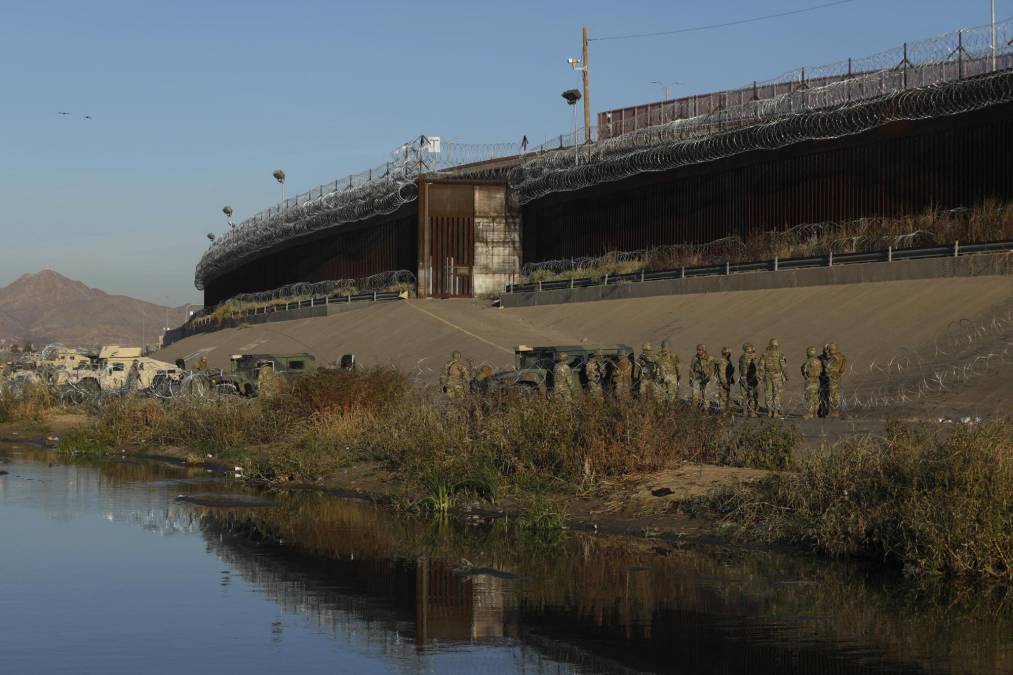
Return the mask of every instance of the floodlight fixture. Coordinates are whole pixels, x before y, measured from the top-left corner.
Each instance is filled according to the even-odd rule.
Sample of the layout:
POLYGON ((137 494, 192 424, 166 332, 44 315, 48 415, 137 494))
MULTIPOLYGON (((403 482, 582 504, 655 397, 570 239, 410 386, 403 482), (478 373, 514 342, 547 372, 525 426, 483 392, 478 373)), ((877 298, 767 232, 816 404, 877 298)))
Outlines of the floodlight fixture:
POLYGON ((272 175, 278 183, 284 184, 286 176, 283 170, 279 169, 273 171, 272 175))
POLYGON ((561 95, 566 101, 571 106, 575 105, 582 97, 580 91, 576 89, 571 89, 564 91, 561 95))

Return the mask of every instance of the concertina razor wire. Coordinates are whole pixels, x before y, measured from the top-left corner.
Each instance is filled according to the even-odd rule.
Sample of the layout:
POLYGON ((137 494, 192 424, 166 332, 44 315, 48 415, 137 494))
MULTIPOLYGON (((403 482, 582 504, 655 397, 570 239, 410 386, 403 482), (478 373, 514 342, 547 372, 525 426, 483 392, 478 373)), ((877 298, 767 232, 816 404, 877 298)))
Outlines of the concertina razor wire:
MULTIPOLYGON (((509 172, 508 184, 518 204, 525 204, 550 193, 572 191, 648 172, 655 172, 721 159, 754 150, 770 150, 809 140, 826 140, 859 133, 893 122, 959 114, 1013 100, 1013 19, 997 23, 996 61, 992 64, 991 26, 961 30, 913 43, 849 63, 846 77, 841 75, 844 62, 808 69, 808 80, 796 70, 763 84, 800 81, 783 94, 721 107, 703 114, 651 126, 577 147, 550 150, 545 146, 529 150, 521 144, 474 145, 442 142, 420 136, 399 146, 385 164, 316 188, 255 215, 214 240, 197 265, 194 283, 198 289, 260 253, 297 237, 326 228, 388 214, 417 199, 419 176, 496 158, 519 154, 519 165, 509 172)), ((573 140, 584 137, 575 130, 573 140)))
POLYGON ((255 304, 297 298, 311 298, 342 295, 355 295, 364 293, 397 291, 414 289, 416 282, 416 275, 408 270, 384 271, 364 278, 329 280, 315 282, 299 282, 262 292, 239 294, 225 301, 255 304))
MULTIPOLYGON (((800 224, 782 231, 773 230, 747 242, 737 236, 724 237, 709 242, 662 245, 629 251, 611 251, 598 256, 587 256, 526 263, 521 270, 522 277, 549 275, 593 275, 607 269, 624 265, 651 271, 666 271, 686 266, 760 261, 778 254, 782 258, 885 251, 889 248, 897 250, 952 243, 946 236, 950 232, 939 232, 927 223, 944 221, 948 230, 960 225, 966 225, 975 212, 971 209, 962 207, 905 217, 871 217, 848 220, 800 224), (905 232, 895 232, 900 226, 925 223, 923 227, 905 232)), ((1003 205, 993 215, 1002 219, 1013 205, 1003 205)))

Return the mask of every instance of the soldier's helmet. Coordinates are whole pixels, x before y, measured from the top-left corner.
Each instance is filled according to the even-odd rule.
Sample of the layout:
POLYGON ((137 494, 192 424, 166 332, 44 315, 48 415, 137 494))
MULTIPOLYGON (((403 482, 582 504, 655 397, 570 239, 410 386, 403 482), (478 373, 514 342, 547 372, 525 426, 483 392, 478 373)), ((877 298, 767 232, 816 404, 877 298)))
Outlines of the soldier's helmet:
POLYGON ((837 343, 830 343, 827 347, 828 350, 830 354, 835 354, 838 352, 838 348, 836 344, 837 343))
POLYGON ((730 348, 726 347, 722 347, 721 352, 722 356, 730 356, 732 352, 731 352, 730 348))
POLYGON ((479 376, 484 379, 490 377, 493 373, 493 368, 489 365, 483 365, 479 371, 479 376))
POLYGON ((459 351, 455 350, 456 351, 453 351, 451 355, 451 359, 456 360, 462 359, 461 358, 461 354, 459 351))
POLYGON ((749 342, 745 342, 742 347, 744 352, 750 352, 754 351, 754 345, 749 342))
POLYGON ((705 344, 701 343, 696 346, 696 352, 699 353, 704 353, 706 352, 706 348, 705 344))
POLYGON ((817 355, 817 348, 814 346, 809 346, 806 351, 807 358, 808 357, 813 357, 817 355))
POLYGON ((648 342, 649 343, 644 343, 641 349, 642 353, 649 353, 653 352, 653 346, 652 344, 648 342))
POLYGON ((770 339, 768 347, 771 348, 777 348, 779 347, 779 343, 778 339, 774 338, 773 338, 771 339, 770 339))
POLYGON ((559 352, 556 356, 556 362, 561 363, 567 361, 569 357, 568 353, 564 352, 559 352))
POLYGON ((594 357, 599 358, 603 358, 604 356, 604 351, 599 348, 594 350, 593 355, 594 357))
POLYGON ((669 338, 666 338, 662 340, 661 345, 661 349, 665 350, 669 350, 671 345, 670 340, 669 338))

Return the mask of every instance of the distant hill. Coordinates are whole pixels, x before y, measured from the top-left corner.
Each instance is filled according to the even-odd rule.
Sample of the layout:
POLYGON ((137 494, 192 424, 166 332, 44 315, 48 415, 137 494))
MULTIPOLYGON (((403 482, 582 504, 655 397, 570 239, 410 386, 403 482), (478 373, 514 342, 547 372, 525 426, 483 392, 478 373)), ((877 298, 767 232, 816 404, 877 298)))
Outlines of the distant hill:
MULTIPOLYGON (((70 346, 95 346, 105 344, 140 345, 142 332, 142 316, 145 342, 150 345, 156 345, 166 321, 166 307, 120 295, 111 295, 47 269, 36 274, 25 274, 9 285, 0 289, 0 339, 7 343, 31 341, 37 346, 57 342, 70 346)), ((183 313, 181 308, 168 308, 169 326, 179 325, 183 313)))

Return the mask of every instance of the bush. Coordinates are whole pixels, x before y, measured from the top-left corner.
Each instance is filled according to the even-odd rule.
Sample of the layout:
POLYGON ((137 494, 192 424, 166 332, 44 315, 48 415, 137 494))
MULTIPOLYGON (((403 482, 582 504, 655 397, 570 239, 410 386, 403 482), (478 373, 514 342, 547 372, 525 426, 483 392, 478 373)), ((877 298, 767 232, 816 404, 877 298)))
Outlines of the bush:
POLYGON ((963 575, 1013 579, 1013 419, 1009 418, 932 434, 894 423, 883 438, 865 437, 846 441, 801 462, 798 473, 781 473, 715 496, 711 502, 725 520, 738 526, 741 531, 766 540, 802 544, 834 556, 868 556, 895 563, 912 575, 963 575))
POLYGON ((57 401, 47 386, 40 384, 26 383, 16 390, 5 387, 0 388, 0 423, 26 422, 39 423, 47 412, 57 405, 57 401))
POLYGON ((784 424, 780 419, 770 423, 763 423, 759 426, 741 427, 730 433, 722 457, 722 462, 732 465, 774 470, 785 470, 792 464, 794 452, 802 445, 803 437, 796 427, 784 424))

